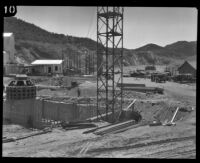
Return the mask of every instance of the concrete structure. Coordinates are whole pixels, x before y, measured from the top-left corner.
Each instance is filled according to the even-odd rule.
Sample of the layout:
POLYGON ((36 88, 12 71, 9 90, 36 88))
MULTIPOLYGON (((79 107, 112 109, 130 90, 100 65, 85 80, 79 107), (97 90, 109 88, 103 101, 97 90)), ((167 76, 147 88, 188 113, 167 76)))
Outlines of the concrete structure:
POLYGON ((15 60, 14 53, 15 55, 15 44, 14 37, 13 33, 3 33, 4 43, 4 49, 3 53, 4 57, 4 64, 16 63, 15 60))
POLYGON ((179 74, 192 74, 193 77, 196 77, 196 70, 189 62, 185 61, 178 69, 179 74))
POLYGON ((3 33, 4 44, 3 54, 4 72, 3 70, 4 74, 4 75, 11 74, 17 74, 18 72, 17 64, 15 58, 15 42, 13 33, 3 33))
MULTIPOLYGON (((47 100, 43 99, 31 99, 13 100, 9 100, 5 99, 3 103, 3 118, 9 120, 14 123, 23 125, 24 126, 30 126, 30 125, 36 128, 44 128, 46 125, 46 123, 60 121, 67 121, 72 122, 85 120, 92 117, 96 116, 96 105, 94 104, 82 104, 68 103, 52 101, 47 100), (44 122, 43 120, 47 120, 49 122, 44 122)), ((100 108, 101 112, 104 113, 104 108, 100 108)))
POLYGON ((34 60, 36 61, 32 62, 30 68, 29 66, 29 71, 31 74, 40 75, 57 74, 62 74, 63 72, 63 60, 34 60))
POLYGON ((27 77, 26 75, 17 75, 15 79, 10 82, 6 88, 6 100, 4 100, 3 107, 3 115, 4 119, 6 119, 14 123, 15 123, 27 126, 36 127, 38 126, 37 122, 41 122, 39 121, 36 122, 36 118, 38 118, 34 112, 38 110, 35 106, 36 88, 33 84, 27 77))

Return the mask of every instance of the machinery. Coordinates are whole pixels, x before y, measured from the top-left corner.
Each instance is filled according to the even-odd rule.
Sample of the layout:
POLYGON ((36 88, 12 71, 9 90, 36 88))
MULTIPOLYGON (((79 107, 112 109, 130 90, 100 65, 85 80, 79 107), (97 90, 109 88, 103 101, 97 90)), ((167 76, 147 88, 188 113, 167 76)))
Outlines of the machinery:
POLYGON ((162 83, 163 81, 164 83, 169 80, 170 80, 170 76, 169 78, 168 73, 152 73, 151 76, 151 81, 154 82, 162 83))
POLYGON ((178 82, 182 83, 186 82, 186 83, 190 82, 189 83, 195 82, 197 80, 191 75, 193 74, 181 74, 173 76, 173 78, 172 78, 174 82, 178 82))
POLYGON ((6 88, 6 98, 9 99, 24 99, 35 98, 36 96, 36 87, 30 79, 25 75, 16 75, 15 79, 10 82, 6 88))

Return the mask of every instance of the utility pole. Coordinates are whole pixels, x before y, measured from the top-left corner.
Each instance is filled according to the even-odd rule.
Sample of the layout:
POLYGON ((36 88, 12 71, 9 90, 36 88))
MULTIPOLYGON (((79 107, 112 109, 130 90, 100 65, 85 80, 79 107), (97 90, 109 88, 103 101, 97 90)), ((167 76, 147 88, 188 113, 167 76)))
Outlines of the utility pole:
POLYGON ((88 73, 90 76, 91 70, 91 55, 90 57, 91 53, 89 51, 88 56, 88 61, 89 59, 88 64, 88 73))
POLYGON ((86 76, 88 72, 88 52, 89 51, 85 50, 85 72, 86 76))
POLYGON ((62 73, 64 77, 64 61, 63 50, 63 46, 61 51, 62 55, 62 73))

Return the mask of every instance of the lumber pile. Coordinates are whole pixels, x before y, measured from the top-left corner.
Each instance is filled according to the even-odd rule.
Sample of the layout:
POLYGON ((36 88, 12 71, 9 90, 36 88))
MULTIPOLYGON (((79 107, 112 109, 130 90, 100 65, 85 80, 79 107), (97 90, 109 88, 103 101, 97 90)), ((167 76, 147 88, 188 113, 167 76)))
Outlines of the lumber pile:
POLYGON ((114 132, 115 131, 122 129, 126 127, 131 126, 135 124, 135 120, 130 120, 125 122, 114 124, 109 126, 98 130, 94 132, 94 134, 101 135, 103 135, 114 132))
MULTIPOLYGON (((153 87, 146 87, 146 86, 145 84, 131 83, 124 83, 122 84, 123 90, 128 90, 140 92, 147 93, 151 92, 154 93, 158 93, 163 94, 164 89, 163 88, 153 87)), ((119 83, 118 82, 117 87, 121 87, 121 83, 119 83)))
MULTIPOLYGON (((146 87, 145 84, 141 84, 131 83, 122 83, 122 87, 146 87)), ((117 87, 121 87, 121 83, 117 83, 117 87)))
POLYGON ((152 93, 156 93, 163 94, 164 89, 163 88, 153 87, 124 87, 123 90, 135 91, 140 92, 147 93, 151 92, 152 93))
POLYGON ((97 130, 108 127, 109 126, 113 125, 114 124, 109 124, 104 126, 93 128, 95 129, 91 129, 83 132, 83 134, 86 134, 94 132, 97 130))
POLYGON ((89 122, 62 122, 61 124, 62 128, 64 128, 65 130, 69 130, 80 129, 87 128, 98 127, 94 124, 89 122))
POLYGON ((120 133, 126 131, 130 129, 137 128, 142 126, 146 126, 148 124, 144 123, 139 123, 141 124, 137 124, 126 127, 118 130, 113 131, 112 134, 120 133))

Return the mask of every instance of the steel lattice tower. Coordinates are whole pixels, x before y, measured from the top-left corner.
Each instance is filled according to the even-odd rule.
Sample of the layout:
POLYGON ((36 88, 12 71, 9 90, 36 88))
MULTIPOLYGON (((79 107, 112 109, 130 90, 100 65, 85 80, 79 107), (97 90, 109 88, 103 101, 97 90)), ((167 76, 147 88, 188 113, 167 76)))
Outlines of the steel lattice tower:
POLYGON ((106 120, 108 120, 108 113, 111 112, 112 114, 112 121, 115 122, 115 110, 118 109, 122 110, 122 104, 123 100, 122 94, 123 72, 123 14, 124 10, 123 7, 97 7, 97 118, 101 118, 102 113, 106 113, 106 120))

